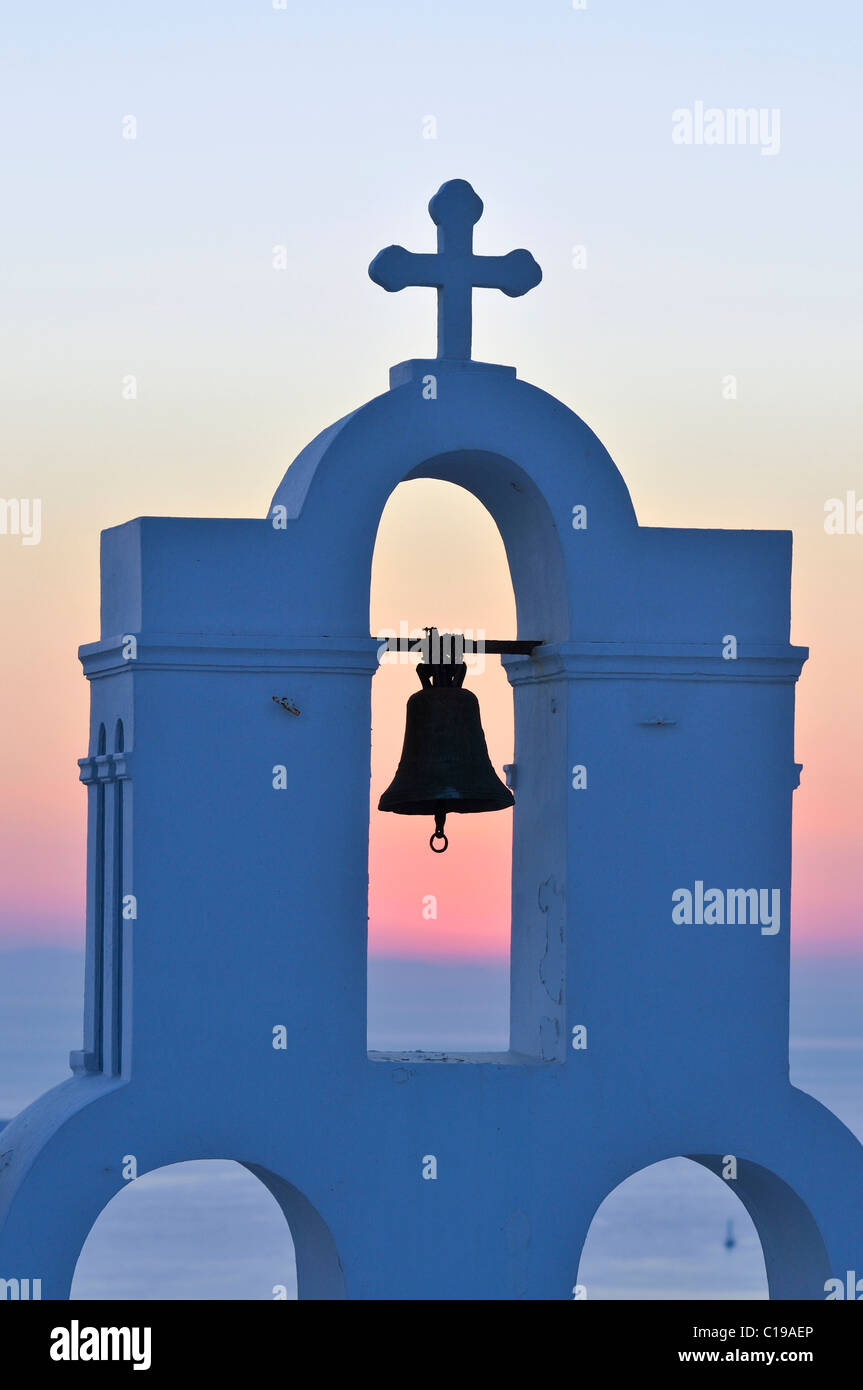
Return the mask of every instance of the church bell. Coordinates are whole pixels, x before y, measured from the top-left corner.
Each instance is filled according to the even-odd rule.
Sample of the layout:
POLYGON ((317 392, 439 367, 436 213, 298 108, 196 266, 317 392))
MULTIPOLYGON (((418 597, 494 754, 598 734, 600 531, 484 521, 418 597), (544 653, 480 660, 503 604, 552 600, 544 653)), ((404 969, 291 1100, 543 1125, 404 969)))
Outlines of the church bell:
POLYGON ((423 688, 408 699, 403 749, 395 777, 380 799, 378 809, 405 815, 434 815, 436 828, 429 841, 432 851, 442 854, 449 844, 443 829, 447 813, 473 813, 504 809, 513 805, 513 795, 497 776, 490 762, 477 697, 463 686, 467 668, 463 661, 438 664, 419 663, 417 670, 423 688))

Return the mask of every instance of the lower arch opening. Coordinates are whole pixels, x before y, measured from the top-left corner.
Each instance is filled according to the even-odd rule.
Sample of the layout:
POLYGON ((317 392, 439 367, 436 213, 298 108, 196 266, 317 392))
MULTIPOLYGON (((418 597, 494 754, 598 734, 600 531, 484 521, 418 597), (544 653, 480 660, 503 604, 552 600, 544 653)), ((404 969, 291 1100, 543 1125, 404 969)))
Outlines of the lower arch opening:
POLYGON ((72 1299, 115 1300, 289 1300, 298 1298, 295 1244, 286 1214, 270 1187, 282 1181, 270 1175, 267 1182, 239 1161, 210 1159, 174 1163, 135 1177, 103 1209, 91 1229, 78 1258, 70 1295, 72 1299))
POLYGON ((580 1257, 577 1285, 588 1300, 766 1300, 769 1296, 764 1256, 758 1232, 733 1183, 721 1180, 699 1163, 682 1156, 659 1161, 632 1174, 609 1193, 594 1214, 580 1257))

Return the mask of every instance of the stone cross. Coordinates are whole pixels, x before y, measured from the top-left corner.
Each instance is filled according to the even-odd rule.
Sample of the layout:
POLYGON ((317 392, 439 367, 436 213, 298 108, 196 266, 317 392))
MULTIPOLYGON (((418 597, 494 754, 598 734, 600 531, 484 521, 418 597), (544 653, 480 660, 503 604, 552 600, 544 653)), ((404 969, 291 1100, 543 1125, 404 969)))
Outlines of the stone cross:
POLYGON ((478 256, 472 250, 473 228, 483 213, 483 202, 465 180, 452 180, 443 184, 429 202, 429 213, 438 229, 436 254, 413 253, 398 245, 392 245, 379 252, 369 267, 369 275, 375 283, 392 293, 409 286, 436 287, 438 292, 438 359, 470 360, 471 354, 472 318, 472 292, 475 287, 500 289, 510 297, 519 297, 538 285, 542 277, 541 269, 529 251, 520 248, 502 256, 478 256))

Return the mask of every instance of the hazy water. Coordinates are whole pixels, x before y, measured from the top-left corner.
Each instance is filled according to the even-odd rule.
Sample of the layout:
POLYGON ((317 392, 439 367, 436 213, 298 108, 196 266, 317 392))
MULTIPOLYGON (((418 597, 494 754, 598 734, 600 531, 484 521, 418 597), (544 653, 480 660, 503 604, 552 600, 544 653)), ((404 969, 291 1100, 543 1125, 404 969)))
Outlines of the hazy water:
MULTIPOLYGON (((237 1163, 190 1162, 143 1176, 110 1203, 89 1236, 78 1265, 73 1293, 80 1298, 272 1298, 280 1292, 296 1297, 293 1249, 288 1229, 272 1196, 237 1163)), ((683 1158, 652 1166, 620 1186, 596 1216, 582 1258, 579 1275, 591 1298, 692 1298, 766 1297, 761 1248, 750 1219, 728 1185, 683 1158), (725 1248, 728 1220, 733 1222, 734 1248, 725 1248)), ((425 962, 377 961, 369 980, 369 1047, 488 1050, 506 1046, 507 974, 501 967, 432 965, 425 962)), ((41 1092, 66 1077, 68 1050, 80 1046, 83 967, 78 953, 49 950, 0 952, 0 1117, 9 1118, 41 1092)), ((799 961, 794 970, 792 1016, 792 1080, 831 1107, 856 1134, 863 1139, 863 960, 799 961)))

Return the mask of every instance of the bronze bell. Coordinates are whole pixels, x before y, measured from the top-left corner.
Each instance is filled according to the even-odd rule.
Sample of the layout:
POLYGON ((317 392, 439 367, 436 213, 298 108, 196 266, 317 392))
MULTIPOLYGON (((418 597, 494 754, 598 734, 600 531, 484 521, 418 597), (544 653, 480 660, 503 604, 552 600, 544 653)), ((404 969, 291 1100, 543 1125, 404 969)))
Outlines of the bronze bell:
POLYGON ((417 670, 423 687, 408 699, 404 740, 400 761, 393 780, 380 799, 378 809, 405 815, 435 815, 435 830, 429 841, 432 850, 442 854, 449 844, 443 829, 447 813, 473 813, 504 809, 515 804, 512 794, 497 776, 490 762, 476 695, 462 687, 467 670, 463 661, 444 664, 419 664, 417 670))

